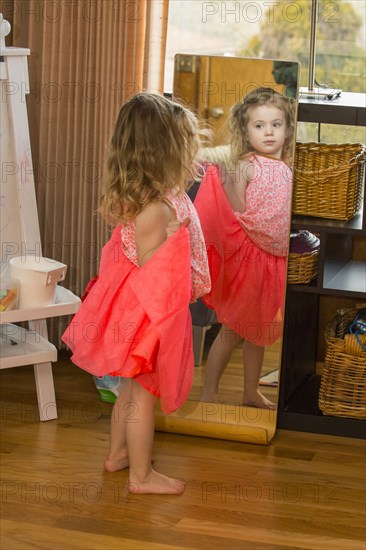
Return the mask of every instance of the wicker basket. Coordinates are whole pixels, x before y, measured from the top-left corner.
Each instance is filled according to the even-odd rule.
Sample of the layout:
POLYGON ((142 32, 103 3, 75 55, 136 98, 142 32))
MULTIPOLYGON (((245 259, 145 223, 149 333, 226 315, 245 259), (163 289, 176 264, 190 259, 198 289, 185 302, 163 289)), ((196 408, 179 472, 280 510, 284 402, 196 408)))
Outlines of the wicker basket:
POLYGON ((294 174, 293 213, 340 220, 350 220, 361 209, 363 194, 365 154, 366 148, 361 144, 343 144, 339 145, 316 143, 296 143, 294 174))
POLYGON ((295 284, 308 283, 318 275, 318 264, 319 250, 314 251, 300 254, 294 253, 289 253, 288 267, 287 282, 290 284, 295 284))
MULTIPOLYGON (((328 327, 325 334, 327 347, 324 367, 322 375, 319 396, 319 409, 326 415, 366 419, 366 352, 362 350, 354 335, 346 334, 342 337, 335 337, 342 329, 346 330, 356 315, 357 310, 342 310, 328 327)), ((366 346, 366 335, 358 336, 366 346)))

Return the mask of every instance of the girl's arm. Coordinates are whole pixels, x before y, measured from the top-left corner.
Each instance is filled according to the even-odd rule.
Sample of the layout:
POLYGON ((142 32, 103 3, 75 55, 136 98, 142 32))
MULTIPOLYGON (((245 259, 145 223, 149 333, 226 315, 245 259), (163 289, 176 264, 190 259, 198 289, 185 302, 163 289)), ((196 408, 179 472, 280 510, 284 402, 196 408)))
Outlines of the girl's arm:
POLYGON ((166 203, 160 202, 148 204, 136 218, 135 225, 135 233, 136 245, 140 268, 144 265, 165 241, 167 237, 167 229, 169 222, 175 218, 175 213, 166 203))
POLYGON ((227 172, 222 166, 220 169, 220 175, 223 185, 223 189, 228 200, 233 210, 237 212, 245 212, 246 206, 246 202, 245 198, 246 192, 246 188, 253 174, 253 166, 251 162, 245 161, 239 161, 233 171, 227 172))

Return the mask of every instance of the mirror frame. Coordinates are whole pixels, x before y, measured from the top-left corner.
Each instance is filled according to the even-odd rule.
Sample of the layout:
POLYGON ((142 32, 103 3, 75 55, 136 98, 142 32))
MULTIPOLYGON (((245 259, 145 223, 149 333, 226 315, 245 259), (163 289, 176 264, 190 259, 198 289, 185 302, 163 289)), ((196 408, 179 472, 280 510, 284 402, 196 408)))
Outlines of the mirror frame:
MULTIPOLYGON (((269 444, 275 435, 277 426, 277 417, 278 409, 262 409, 236 404, 212 403, 197 401, 188 400, 176 411, 169 415, 163 414, 158 404, 155 416, 155 424, 156 430, 166 432, 219 439, 246 442, 265 445, 269 444)), ((296 129, 299 95, 300 63, 296 61, 282 60, 296 64, 298 77, 294 126, 294 145, 296 141, 296 129)), ((175 54, 184 56, 226 58, 226 56, 200 56, 196 54, 175 54)), ((282 340, 279 352, 279 369, 281 368, 282 356, 282 340)), ((266 62, 283 61, 271 59, 255 59, 257 61, 266 62)), ((254 61, 255 58, 235 58, 254 61)), ((285 291, 284 306, 284 312, 286 304, 286 293, 285 291)), ((280 387, 280 382, 277 387, 279 393, 280 387)), ((273 85, 277 84, 273 79, 273 85)), ((266 87, 271 83, 265 83, 266 87)), ((290 225, 288 231, 290 236, 290 225)), ((288 255, 286 264, 288 264, 288 255)))
POLYGON ((155 415, 155 422, 156 430, 166 432, 219 439, 245 442, 268 445, 276 433, 277 415, 277 409, 262 409, 235 404, 213 403, 187 400, 180 409, 169 415, 164 415, 159 407, 155 415))

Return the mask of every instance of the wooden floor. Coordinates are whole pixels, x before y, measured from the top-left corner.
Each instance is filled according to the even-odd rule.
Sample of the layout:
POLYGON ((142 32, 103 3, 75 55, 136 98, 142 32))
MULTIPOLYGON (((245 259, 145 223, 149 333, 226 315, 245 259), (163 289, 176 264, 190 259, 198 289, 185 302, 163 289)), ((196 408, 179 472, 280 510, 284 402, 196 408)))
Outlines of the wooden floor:
POLYGON ((91 376, 68 364, 59 362, 54 368, 59 420, 39 423, 38 419, 32 367, 14 368, 0 372, 1 392, 1 550, 45 549, 59 550, 78 549, 82 550, 223 549, 267 550, 272 549, 365 550, 365 443, 358 440, 286 431, 279 431, 270 446, 257 445, 156 433, 154 453, 156 470, 186 479, 186 492, 181 496, 126 495, 125 488, 128 471, 107 475, 101 466, 108 449, 110 405, 100 402, 91 376))

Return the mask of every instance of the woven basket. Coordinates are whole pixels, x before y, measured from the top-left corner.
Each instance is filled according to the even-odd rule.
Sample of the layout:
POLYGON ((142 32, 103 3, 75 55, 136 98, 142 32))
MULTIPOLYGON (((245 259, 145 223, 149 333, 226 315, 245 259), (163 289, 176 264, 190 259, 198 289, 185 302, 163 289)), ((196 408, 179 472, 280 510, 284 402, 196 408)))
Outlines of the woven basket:
MULTIPOLYGON (((342 315, 338 314, 333 321, 327 327, 325 335, 327 347, 324 367, 321 378, 319 397, 319 407, 323 414, 327 415, 360 419, 366 419, 366 352, 362 350, 354 335, 346 334, 341 338, 334 335, 347 328, 357 313, 357 309, 343 310, 342 315), (339 328, 339 318, 343 317, 343 328, 339 328)), ((358 336, 366 346, 366 335, 358 336)))
POLYGON ((292 211, 297 214, 341 220, 350 220, 360 209, 362 205, 366 147, 361 144, 343 144, 339 145, 316 143, 309 143, 297 143, 296 148, 294 172, 294 187, 292 211))
POLYGON ((318 264, 319 250, 314 251, 300 254, 294 253, 289 253, 288 267, 287 282, 290 284, 295 284, 308 283, 318 275, 318 264))

